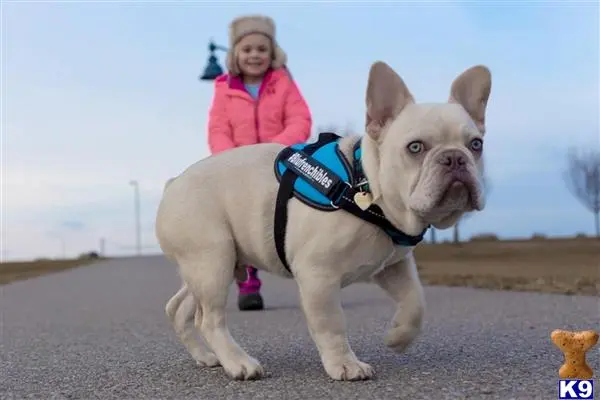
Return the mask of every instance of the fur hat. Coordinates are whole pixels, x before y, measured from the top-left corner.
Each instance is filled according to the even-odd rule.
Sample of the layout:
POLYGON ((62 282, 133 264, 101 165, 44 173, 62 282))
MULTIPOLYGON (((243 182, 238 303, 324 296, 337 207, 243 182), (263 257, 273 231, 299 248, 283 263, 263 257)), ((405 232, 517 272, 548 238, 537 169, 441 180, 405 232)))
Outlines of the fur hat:
POLYGON ((226 65, 228 72, 231 76, 238 76, 240 73, 239 68, 235 59, 235 47, 240 40, 246 35, 254 33, 260 33, 270 38, 272 43, 274 57, 271 66, 275 69, 284 66, 287 62, 287 55, 278 45, 276 39, 276 30, 274 21, 270 17, 259 15, 250 15, 236 18, 229 24, 229 47, 226 59, 226 65))

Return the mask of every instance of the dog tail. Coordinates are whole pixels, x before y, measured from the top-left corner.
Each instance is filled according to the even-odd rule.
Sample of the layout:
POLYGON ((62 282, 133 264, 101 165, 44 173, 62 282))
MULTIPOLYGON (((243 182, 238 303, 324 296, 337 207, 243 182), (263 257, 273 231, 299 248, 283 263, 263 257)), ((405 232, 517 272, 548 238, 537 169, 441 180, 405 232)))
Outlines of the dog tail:
POLYGON ((176 314, 180 306, 184 300, 188 295, 189 291, 186 283, 182 281, 182 286, 178 292, 168 301, 165 307, 165 311, 171 320, 174 320, 176 314))

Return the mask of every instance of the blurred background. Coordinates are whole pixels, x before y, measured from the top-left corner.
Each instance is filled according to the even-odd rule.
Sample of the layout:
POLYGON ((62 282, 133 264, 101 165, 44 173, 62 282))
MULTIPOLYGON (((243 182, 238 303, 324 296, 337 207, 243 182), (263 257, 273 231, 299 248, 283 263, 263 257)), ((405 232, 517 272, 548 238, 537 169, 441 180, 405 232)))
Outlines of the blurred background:
MULTIPOLYGON (((509 240, 596 236, 600 185, 599 156, 569 152, 599 149, 599 47, 598 4, 594 2, 564 3, 459 3, 449 2, 381 4, 335 3, 223 3, 79 2, 75 3, 5 2, 2 6, 2 261, 73 258, 92 251, 109 257, 160 253, 154 233, 154 218, 165 181, 208 154, 206 131, 207 115, 213 92, 213 81, 199 79, 208 65, 210 40, 219 46, 227 46, 227 24, 238 15, 257 12, 270 15, 277 23, 279 42, 289 55, 289 67, 313 113, 314 131, 333 128, 363 134, 366 79, 371 62, 386 61, 404 78, 418 102, 446 101, 453 78, 475 63, 489 66, 493 75, 493 88, 488 108, 486 146, 487 173, 490 190, 486 211, 462 220, 458 228, 435 232, 427 241, 464 243, 478 236, 509 240)), ((213 51, 221 67, 224 63, 224 51, 213 51)))

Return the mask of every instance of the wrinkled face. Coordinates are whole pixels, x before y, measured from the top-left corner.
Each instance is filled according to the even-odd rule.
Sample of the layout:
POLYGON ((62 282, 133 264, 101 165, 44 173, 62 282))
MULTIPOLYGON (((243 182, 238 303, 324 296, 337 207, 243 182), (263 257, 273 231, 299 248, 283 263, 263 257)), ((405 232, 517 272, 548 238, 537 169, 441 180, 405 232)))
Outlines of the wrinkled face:
POLYGON ((466 212, 484 209, 483 186, 483 136, 465 110, 458 104, 420 105, 410 103, 390 126, 381 147, 381 161, 387 168, 381 171, 382 183, 382 191, 393 191, 395 186, 404 204, 421 219, 440 228, 444 228, 454 223, 466 212))
POLYGON ((243 76, 258 78, 263 76, 271 64, 273 51, 271 40, 266 36, 258 33, 254 33, 246 36, 240 40, 236 46, 237 63, 243 76))
POLYGON ((368 140, 363 143, 363 165, 375 198, 384 206, 387 217, 407 232, 416 234, 429 224, 444 229, 456 223, 465 212, 482 210, 484 206, 484 167, 483 163, 485 124, 485 113, 491 88, 491 74, 485 66, 475 66, 465 71, 455 79, 451 86, 448 102, 436 104, 417 104, 404 82, 388 65, 382 62, 375 62, 371 68, 367 90, 366 102, 367 108, 366 128, 368 140))

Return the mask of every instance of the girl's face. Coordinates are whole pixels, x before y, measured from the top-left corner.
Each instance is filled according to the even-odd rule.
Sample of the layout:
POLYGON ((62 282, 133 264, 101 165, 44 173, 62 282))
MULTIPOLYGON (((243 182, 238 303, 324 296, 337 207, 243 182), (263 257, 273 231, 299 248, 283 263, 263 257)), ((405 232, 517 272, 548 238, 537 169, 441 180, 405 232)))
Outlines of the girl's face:
POLYGON ((270 39, 264 35, 258 33, 254 33, 246 36, 239 41, 238 46, 238 54, 237 61, 242 75, 253 78, 258 78, 263 76, 271 65, 272 57, 272 48, 270 39))

